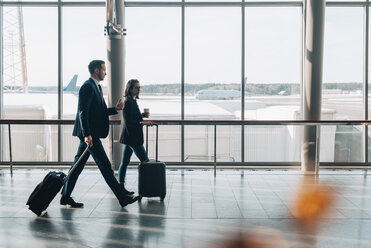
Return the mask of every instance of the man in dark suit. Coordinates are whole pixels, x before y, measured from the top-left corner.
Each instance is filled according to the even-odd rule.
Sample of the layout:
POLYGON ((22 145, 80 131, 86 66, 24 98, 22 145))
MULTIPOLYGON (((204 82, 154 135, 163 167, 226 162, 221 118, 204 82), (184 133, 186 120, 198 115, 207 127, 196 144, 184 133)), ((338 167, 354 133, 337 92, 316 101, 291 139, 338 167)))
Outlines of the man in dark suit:
POLYGON ((107 108, 99 82, 105 78, 106 74, 106 69, 105 62, 100 60, 92 60, 88 67, 91 77, 80 87, 79 94, 78 109, 74 126, 73 135, 79 137, 80 141, 74 164, 82 154, 86 147, 89 146, 89 153, 86 154, 66 182, 61 192, 62 196, 60 202, 61 205, 69 205, 73 207, 83 207, 83 203, 75 202, 71 196, 73 190, 77 180, 85 165, 90 155, 91 154, 104 178, 107 183, 119 201, 120 205, 123 207, 138 200, 139 196, 134 197, 126 193, 116 179, 110 163, 100 139, 107 137, 109 130, 109 115, 118 114, 117 110, 122 110, 124 106, 124 102, 120 99, 115 107, 107 108))

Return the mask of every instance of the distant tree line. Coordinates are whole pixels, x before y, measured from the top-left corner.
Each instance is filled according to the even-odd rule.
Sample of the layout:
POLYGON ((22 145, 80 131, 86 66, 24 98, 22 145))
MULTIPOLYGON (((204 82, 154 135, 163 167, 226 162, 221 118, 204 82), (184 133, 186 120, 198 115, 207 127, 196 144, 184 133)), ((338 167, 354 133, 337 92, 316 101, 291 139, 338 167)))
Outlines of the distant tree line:
MULTIPOLYGON (((258 84, 252 83, 246 85, 245 90, 247 93, 247 95, 276 95, 283 91, 289 95, 299 94, 300 88, 299 84, 280 83, 268 84, 258 84)), ((194 95, 200 90, 241 90, 240 84, 222 84, 206 83, 204 84, 185 84, 184 91, 186 95, 194 95)), ((142 94, 174 95, 180 95, 181 91, 180 84, 153 84, 149 85, 142 85, 141 90, 142 94)), ((362 90, 362 83, 324 83, 322 89, 339 89, 343 91, 347 91, 362 90)))

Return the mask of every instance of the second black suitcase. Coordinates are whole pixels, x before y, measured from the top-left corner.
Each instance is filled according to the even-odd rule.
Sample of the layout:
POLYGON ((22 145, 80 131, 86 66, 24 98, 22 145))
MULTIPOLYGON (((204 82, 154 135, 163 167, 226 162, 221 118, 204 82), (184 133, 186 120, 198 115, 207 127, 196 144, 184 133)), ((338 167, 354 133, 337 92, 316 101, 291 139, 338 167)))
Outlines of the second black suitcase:
MULTIPOLYGON (((147 162, 140 163, 138 169, 139 176, 138 183, 138 191, 140 196, 147 197, 160 197, 161 200, 164 200, 166 193, 166 167, 165 163, 158 161, 158 125, 154 124, 156 127, 156 160, 151 160, 147 162)), ((148 126, 147 125, 146 140, 146 153, 148 150, 148 126)))
POLYGON ((69 176, 76 167, 76 165, 80 162, 82 157, 88 152, 88 146, 74 166, 69 172, 67 176, 62 172, 51 171, 44 177, 43 181, 38 184, 29 197, 26 205, 29 205, 29 209, 37 215, 40 216, 42 212, 46 210, 50 203, 61 189, 64 184, 67 180, 69 176))

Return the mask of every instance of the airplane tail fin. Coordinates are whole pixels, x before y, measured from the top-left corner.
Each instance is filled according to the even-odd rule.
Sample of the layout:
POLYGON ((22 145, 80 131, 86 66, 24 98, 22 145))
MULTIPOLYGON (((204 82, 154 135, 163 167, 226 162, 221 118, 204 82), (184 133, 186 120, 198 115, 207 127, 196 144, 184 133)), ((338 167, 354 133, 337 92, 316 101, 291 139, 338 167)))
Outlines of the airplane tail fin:
POLYGON ((76 91, 76 84, 78 76, 78 74, 75 74, 69 83, 64 89, 63 91, 74 92, 76 91))

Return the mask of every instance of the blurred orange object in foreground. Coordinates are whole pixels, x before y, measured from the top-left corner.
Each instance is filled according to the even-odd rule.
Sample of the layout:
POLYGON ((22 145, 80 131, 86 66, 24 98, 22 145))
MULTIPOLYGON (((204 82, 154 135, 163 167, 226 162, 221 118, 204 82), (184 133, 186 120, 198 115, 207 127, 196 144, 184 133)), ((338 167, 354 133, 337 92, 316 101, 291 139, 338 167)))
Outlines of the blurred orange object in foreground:
POLYGON ((296 219, 299 225, 304 225, 301 227, 309 227, 317 224, 319 218, 323 218, 333 204, 334 198, 334 193, 330 186, 313 183, 311 184, 303 184, 299 190, 296 196, 294 204, 292 210, 293 215, 296 219))

